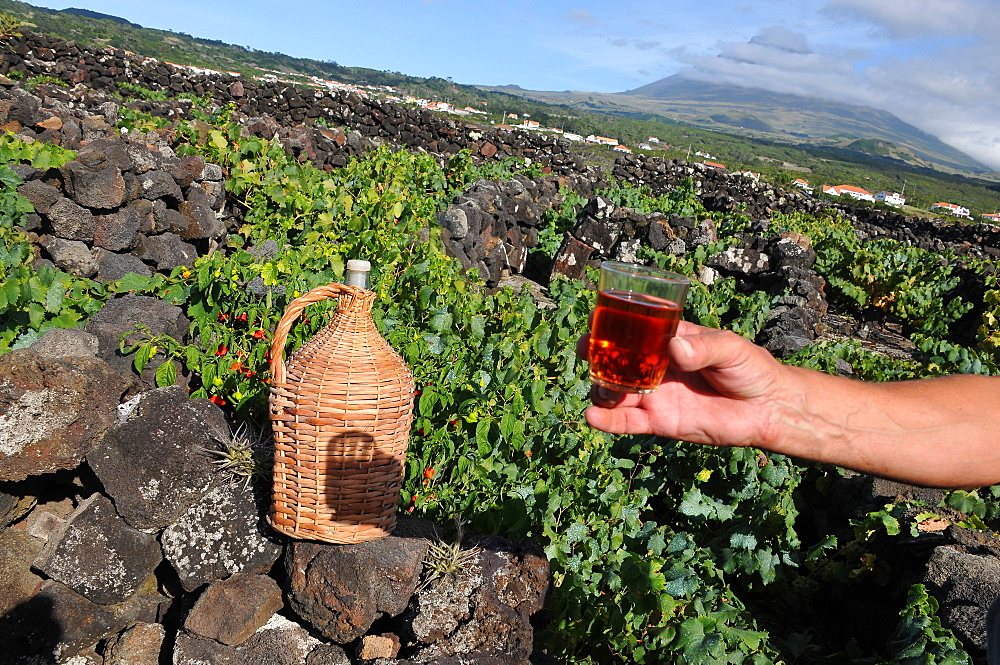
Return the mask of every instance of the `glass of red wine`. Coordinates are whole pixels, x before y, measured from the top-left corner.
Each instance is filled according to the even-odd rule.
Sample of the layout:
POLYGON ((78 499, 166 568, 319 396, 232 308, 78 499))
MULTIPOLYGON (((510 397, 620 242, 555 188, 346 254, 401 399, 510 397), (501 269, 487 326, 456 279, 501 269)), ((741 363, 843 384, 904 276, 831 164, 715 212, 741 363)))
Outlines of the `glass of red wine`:
POLYGON ((600 270, 597 304, 591 328, 589 350, 591 380, 595 384, 621 392, 642 393, 652 392, 663 380, 669 361, 667 347, 680 321, 690 280, 684 276, 657 268, 612 261, 603 261, 600 270))

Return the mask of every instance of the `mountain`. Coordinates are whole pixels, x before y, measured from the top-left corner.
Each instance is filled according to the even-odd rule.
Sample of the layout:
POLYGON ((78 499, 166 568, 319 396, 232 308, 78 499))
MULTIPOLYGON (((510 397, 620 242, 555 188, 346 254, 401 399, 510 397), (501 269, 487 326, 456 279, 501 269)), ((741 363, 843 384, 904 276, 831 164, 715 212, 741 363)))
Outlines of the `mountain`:
POLYGON ((57 10, 59 13, 72 14, 89 18, 97 19, 110 20, 125 25, 136 28, 142 28, 141 25, 133 23, 122 18, 86 9, 76 8, 68 8, 61 10, 57 10))
POLYGON ((787 144, 810 146, 887 157, 914 166, 981 174, 990 173, 992 169, 890 113, 869 107, 845 104, 818 98, 779 93, 758 89, 699 81, 674 75, 635 89, 613 94, 577 92, 534 92, 505 86, 501 88, 479 88, 506 92, 553 104, 562 104, 571 108, 623 115, 653 114, 702 128, 787 144))

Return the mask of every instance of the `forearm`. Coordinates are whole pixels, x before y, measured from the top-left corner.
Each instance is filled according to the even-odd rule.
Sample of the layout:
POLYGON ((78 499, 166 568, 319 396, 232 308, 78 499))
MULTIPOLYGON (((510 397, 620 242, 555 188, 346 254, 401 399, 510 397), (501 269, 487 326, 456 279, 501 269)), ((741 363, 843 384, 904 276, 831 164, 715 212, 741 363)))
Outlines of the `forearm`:
POLYGON ((869 383, 788 367, 777 391, 768 434, 763 446, 773 451, 808 458, 914 484, 941 487, 976 487, 1000 483, 1000 378, 965 375, 894 383, 869 383))

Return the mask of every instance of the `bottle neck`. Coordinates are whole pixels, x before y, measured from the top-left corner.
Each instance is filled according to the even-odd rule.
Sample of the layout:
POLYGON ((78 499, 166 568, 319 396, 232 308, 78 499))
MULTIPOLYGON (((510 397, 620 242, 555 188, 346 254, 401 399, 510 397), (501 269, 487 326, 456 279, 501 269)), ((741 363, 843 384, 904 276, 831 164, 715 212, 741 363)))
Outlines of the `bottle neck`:
POLYGON ((369 289, 369 273, 366 271, 348 271, 347 276, 347 283, 349 286, 353 286, 364 289, 369 289))
POLYGON ((357 287, 365 290, 369 289, 369 273, 371 269, 371 264, 368 260, 352 259, 347 262, 347 285, 357 287))

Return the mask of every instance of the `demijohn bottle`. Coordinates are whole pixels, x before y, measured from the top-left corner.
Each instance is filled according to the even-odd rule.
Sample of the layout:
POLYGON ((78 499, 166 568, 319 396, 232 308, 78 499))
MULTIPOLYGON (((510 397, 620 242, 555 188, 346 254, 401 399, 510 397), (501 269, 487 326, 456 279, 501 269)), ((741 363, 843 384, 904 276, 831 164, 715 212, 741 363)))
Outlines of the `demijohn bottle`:
POLYGON ((349 260, 347 284, 334 283, 314 289, 291 302, 276 329, 270 353, 272 383, 269 402, 275 445, 272 498, 269 521, 276 530, 295 538, 345 544, 369 541, 389 535, 394 527, 412 416, 414 385, 410 370, 377 330, 371 315, 376 293, 368 289, 369 261, 349 260), (324 327, 284 362, 284 349, 288 333, 303 308, 333 297, 339 304, 324 327))

